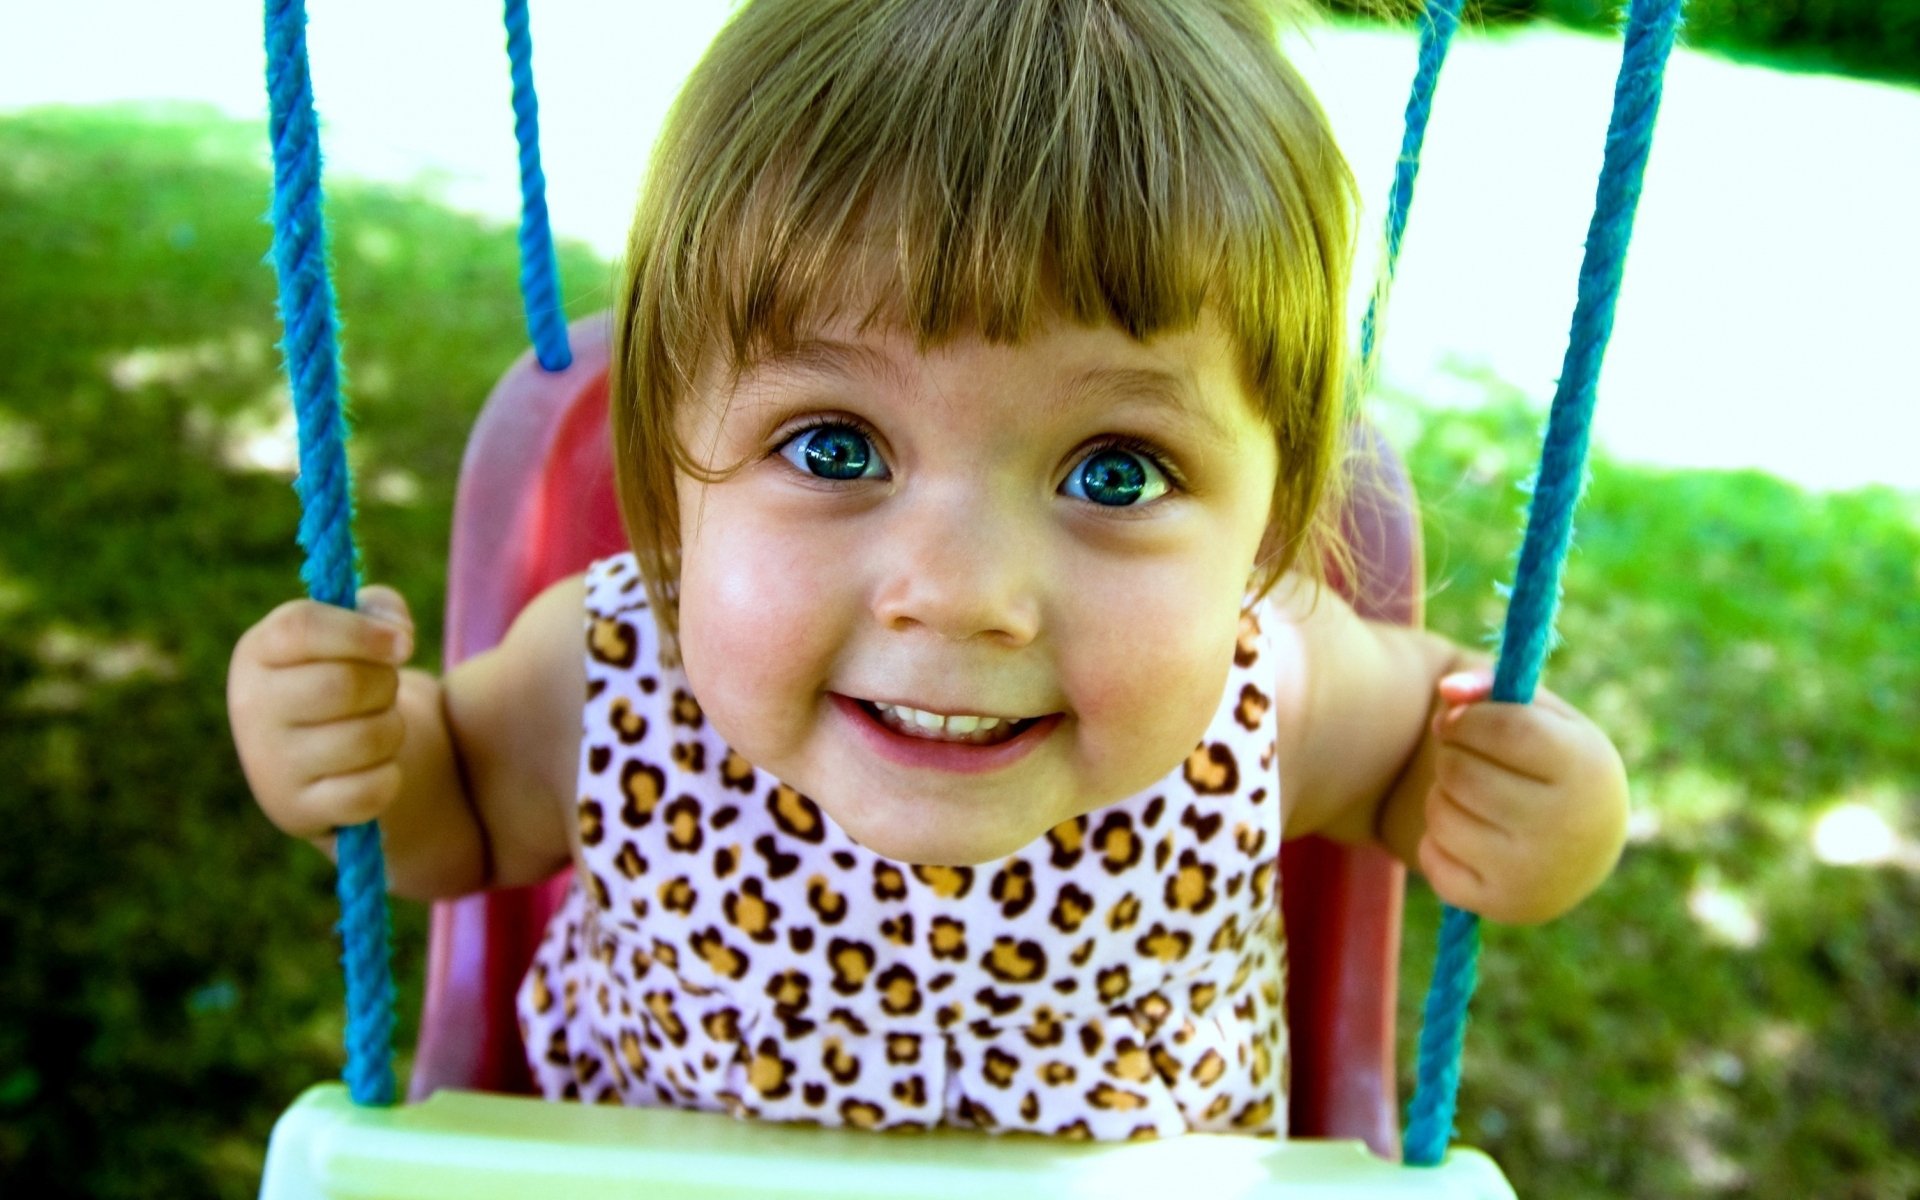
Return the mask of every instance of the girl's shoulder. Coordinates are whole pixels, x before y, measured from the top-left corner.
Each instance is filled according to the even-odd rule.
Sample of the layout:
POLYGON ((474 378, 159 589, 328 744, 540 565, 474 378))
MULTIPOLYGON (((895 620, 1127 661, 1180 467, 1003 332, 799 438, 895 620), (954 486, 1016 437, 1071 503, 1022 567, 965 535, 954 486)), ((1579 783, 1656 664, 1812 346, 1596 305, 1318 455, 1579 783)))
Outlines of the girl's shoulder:
POLYGON ((1313 622, 1326 616, 1319 611, 1326 605, 1344 605, 1335 592, 1303 577, 1290 573, 1263 596, 1249 602, 1243 612, 1239 642, 1236 648, 1236 666, 1252 673, 1268 693, 1283 744, 1304 716, 1308 690, 1312 683, 1308 645, 1308 631, 1313 622))
POLYGON ((610 672, 652 676, 658 672, 660 641, 641 574, 633 554, 628 552, 593 562, 584 574, 584 617, 587 642, 587 666, 590 676, 598 677, 610 672))
POLYGON ((593 561, 584 574, 586 611, 594 617, 611 617, 626 613, 644 611, 650 607, 635 555, 630 551, 593 561))

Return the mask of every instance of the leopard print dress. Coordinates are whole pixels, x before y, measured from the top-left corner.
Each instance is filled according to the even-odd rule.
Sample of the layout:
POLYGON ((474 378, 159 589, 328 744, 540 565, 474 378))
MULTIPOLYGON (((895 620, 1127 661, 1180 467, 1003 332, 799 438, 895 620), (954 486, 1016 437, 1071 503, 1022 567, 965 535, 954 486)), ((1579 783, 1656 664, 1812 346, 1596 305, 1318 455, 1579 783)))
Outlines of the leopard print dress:
POLYGON ((873 1128, 955 1126, 1108 1140, 1201 1131, 1284 1134, 1287 1066, 1283 945, 1276 891, 1280 816, 1272 713, 1260 667, 1266 640, 1249 613, 1219 712, 1194 754, 1150 790, 1060 825, 1008 859, 971 868, 908 867, 859 847, 807 798, 733 754, 705 722, 681 672, 660 668, 655 631, 631 555, 597 563, 587 577, 587 700, 578 805, 580 856, 573 887, 548 929, 519 993, 519 1019, 536 1081, 549 1097, 723 1111, 744 1117, 873 1128))

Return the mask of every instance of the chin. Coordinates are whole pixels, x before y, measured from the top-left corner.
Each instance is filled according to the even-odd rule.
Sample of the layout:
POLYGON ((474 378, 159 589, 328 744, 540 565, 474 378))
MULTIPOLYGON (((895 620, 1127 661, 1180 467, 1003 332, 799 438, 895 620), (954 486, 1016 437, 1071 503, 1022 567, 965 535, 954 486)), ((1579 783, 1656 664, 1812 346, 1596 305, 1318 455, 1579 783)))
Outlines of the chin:
POLYGON ((903 820, 891 814, 841 813, 826 805, 822 807, 853 840, 867 850, 891 860, 910 866, 973 866, 998 861, 1012 855, 1042 836, 1047 828, 987 829, 972 827, 947 828, 924 813, 905 815, 903 820))

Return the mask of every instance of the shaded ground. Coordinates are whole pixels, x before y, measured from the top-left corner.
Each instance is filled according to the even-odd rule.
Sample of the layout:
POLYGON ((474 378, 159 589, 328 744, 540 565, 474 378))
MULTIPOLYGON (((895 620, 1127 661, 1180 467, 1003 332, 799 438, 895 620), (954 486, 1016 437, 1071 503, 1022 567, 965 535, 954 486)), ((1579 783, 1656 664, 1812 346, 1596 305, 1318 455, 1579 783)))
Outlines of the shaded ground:
MULTIPOLYGON (((301 1087, 338 1070, 340 1018, 329 867, 258 818, 227 747, 220 685, 234 636, 298 586, 278 368, 257 131, 199 120, 134 123, 113 115, 55 113, 0 120, 0 610, 0 946, 0 1175, 45 1196, 252 1195, 270 1121, 301 1087)), ((1543 929, 1492 932, 1469 1050, 1460 1130, 1496 1155, 1525 1196, 1903 1197, 1920 1194, 1920 745, 1920 655, 1912 645, 1920 571, 1920 500, 1888 489, 1814 496, 1760 474, 1649 470, 1600 461, 1584 512, 1550 681, 1615 732, 1635 777, 1636 840, 1615 880, 1576 915, 1543 929)), ((433 647, 453 472, 464 431, 487 388, 523 344, 511 233, 388 192, 337 186, 332 208, 369 573, 406 589, 433 647)), ((1471 641, 1495 620, 1536 423, 1498 382, 1481 380, 1481 414, 1435 420, 1391 395, 1380 409, 1411 458, 1427 501, 1434 625, 1471 641)), ((1416 888, 1409 917, 1405 1036, 1430 962, 1432 902, 1416 888)), ((418 1004, 422 914, 397 914, 403 1014, 418 1004)), ((607 268, 577 249, 563 263, 576 315, 599 304, 607 268)))

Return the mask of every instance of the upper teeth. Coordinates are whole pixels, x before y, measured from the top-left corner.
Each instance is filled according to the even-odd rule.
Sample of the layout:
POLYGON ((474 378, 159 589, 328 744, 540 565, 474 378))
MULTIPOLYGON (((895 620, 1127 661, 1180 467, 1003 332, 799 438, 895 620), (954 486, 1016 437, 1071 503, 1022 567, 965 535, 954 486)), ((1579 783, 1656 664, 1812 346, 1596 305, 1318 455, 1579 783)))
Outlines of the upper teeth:
POLYGON ((910 722, 929 731, 961 735, 993 730, 1009 722, 1005 718, 985 716, 959 715, 944 715, 882 702, 874 702, 874 706, 904 722, 910 722))

